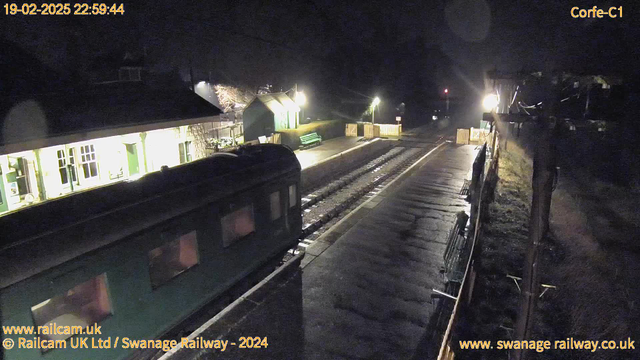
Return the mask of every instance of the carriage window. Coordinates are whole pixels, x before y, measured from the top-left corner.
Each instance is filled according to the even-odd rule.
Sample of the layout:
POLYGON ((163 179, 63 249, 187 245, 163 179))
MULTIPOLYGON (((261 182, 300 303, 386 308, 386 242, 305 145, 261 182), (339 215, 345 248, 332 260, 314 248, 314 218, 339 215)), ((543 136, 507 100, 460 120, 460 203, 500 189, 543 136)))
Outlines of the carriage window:
POLYGON ((297 197, 296 184, 291 184, 288 189, 289 193, 289 208, 293 208, 297 203, 297 197))
POLYGON ((226 248, 241 238, 255 231, 254 213, 253 204, 251 204, 226 215, 222 218, 223 246, 226 248))
POLYGON ((49 299, 41 303, 31 307, 32 315, 36 326, 41 326, 49 328, 51 326, 62 326, 69 330, 70 334, 42 334, 38 335, 44 340, 64 340, 78 333, 82 333, 85 328, 94 324, 102 320, 111 314, 111 306, 107 291, 106 276, 104 273, 100 275, 80 284, 60 295, 49 299))
POLYGON ((280 192, 278 191, 277 191, 270 194, 270 215, 271 221, 278 220, 281 216, 281 215, 280 192))
POLYGON ((197 238, 196 231, 192 231, 160 247, 154 249, 149 252, 149 269, 152 287, 155 288, 165 283, 198 263, 197 238))

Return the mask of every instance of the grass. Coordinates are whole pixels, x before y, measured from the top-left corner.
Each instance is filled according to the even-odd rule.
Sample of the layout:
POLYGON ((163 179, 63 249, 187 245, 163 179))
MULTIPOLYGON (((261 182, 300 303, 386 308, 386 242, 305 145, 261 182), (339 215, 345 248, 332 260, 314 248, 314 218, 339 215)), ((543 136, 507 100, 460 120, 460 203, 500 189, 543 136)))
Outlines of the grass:
MULTIPOLYGON (((577 340, 640 340, 640 241, 640 213, 637 209, 640 194, 590 175, 598 164, 593 164, 587 169, 574 164, 571 151, 560 149, 561 171, 557 189, 553 193, 550 222, 550 231, 543 241, 539 270, 541 282, 557 286, 557 290, 550 290, 539 300, 534 319, 533 340, 563 340, 571 337, 577 340)), ((512 279, 505 278, 507 274, 521 277, 527 240, 531 190, 532 163, 522 149, 511 143, 508 151, 501 154, 498 186, 495 201, 489 208, 489 222, 484 225, 479 266, 471 306, 464 307, 454 333, 454 345, 459 340, 510 340, 517 315, 520 294, 512 279)), ((595 360, 640 359, 639 350, 601 350, 594 352, 575 350, 551 350, 540 353, 530 352, 530 359, 568 359, 595 360)), ((456 359, 508 359, 508 353, 494 350, 456 350, 456 359)))
MULTIPOLYGON (((509 152, 502 151, 499 166, 499 179, 496 189, 495 200, 489 207, 489 220, 483 227, 481 238, 481 252, 471 306, 463 308, 454 337, 454 344, 459 340, 499 340, 510 339, 517 315, 519 296, 518 286, 507 275, 522 277, 522 269, 528 238, 528 222, 531 199, 531 185, 532 163, 524 154, 523 150, 509 143, 509 152)), ((465 359, 508 359, 507 352, 497 350, 481 351, 458 350, 456 358, 465 359)))
MULTIPOLYGON (((552 311, 540 317, 537 336, 561 338, 570 337, 593 340, 613 340, 640 339, 640 313, 637 302, 640 297, 640 254, 637 242, 640 234, 636 225, 639 217, 637 209, 638 196, 623 187, 600 181, 581 170, 565 163, 565 174, 561 176, 558 189, 553 193, 551 215, 551 232, 557 246, 555 253, 563 255, 555 258, 547 255, 541 265, 549 279, 559 288, 549 307, 552 311)), ((544 354, 540 359, 567 359, 578 358, 587 360, 596 359, 611 360, 640 358, 640 353, 627 351, 609 351, 601 350, 593 353, 583 352, 573 354, 557 351, 544 354)))

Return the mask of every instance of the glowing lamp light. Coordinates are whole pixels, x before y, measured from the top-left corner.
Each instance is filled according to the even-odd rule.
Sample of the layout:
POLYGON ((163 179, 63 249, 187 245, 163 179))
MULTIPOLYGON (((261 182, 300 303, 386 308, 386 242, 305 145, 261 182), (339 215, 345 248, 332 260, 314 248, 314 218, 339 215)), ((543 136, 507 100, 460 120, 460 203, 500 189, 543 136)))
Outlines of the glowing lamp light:
POLYGON ((444 88, 444 93, 447 94, 449 93, 447 92, 449 92, 447 88, 445 90, 444 88))
POLYGON ((492 94, 485 96, 482 103, 485 110, 486 111, 491 111, 497 108, 497 107, 499 103, 499 99, 498 95, 492 94))
POLYGON ((296 92, 295 97, 295 101, 298 106, 302 106, 305 105, 307 100, 305 95, 301 90, 300 92, 296 92))
POLYGON ((380 101, 379 97, 375 97, 372 103, 372 107, 374 107, 378 105, 379 105, 380 101))

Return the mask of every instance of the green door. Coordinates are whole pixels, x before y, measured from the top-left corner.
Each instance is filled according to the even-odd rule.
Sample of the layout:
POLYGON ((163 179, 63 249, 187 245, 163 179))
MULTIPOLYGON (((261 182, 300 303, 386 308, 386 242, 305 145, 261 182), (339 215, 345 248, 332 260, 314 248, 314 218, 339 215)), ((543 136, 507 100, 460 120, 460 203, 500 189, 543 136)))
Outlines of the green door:
POLYGON ((139 166, 137 148, 136 144, 124 144, 126 145, 128 165, 129 172, 129 176, 131 176, 135 175, 139 173, 139 166))

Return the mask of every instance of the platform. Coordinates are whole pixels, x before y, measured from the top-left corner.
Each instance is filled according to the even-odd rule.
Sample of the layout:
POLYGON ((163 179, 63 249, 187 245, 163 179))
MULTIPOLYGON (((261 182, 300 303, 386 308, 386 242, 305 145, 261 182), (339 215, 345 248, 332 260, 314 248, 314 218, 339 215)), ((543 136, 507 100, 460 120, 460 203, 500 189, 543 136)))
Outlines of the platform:
POLYGON ((216 324, 216 331, 206 332, 206 339, 224 339, 237 344, 240 336, 268 337, 267 349, 241 349, 237 346, 228 346, 226 351, 181 349, 166 359, 250 359, 273 358, 302 359, 433 359, 432 349, 438 346, 431 340, 433 328, 430 324, 438 302, 431 299, 432 288, 443 289, 443 278, 440 273, 448 232, 453 227, 456 212, 469 209, 460 191, 477 152, 476 147, 445 144, 427 155, 320 237, 307 251, 301 265, 304 269, 270 286, 272 290, 254 302, 244 317, 221 318, 216 324))
POLYGON ((325 140, 319 145, 299 150, 294 151, 301 165, 302 169, 304 169, 314 165, 328 158, 351 149, 372 142, 360 137, 348 137, 344 136, 325 140))

